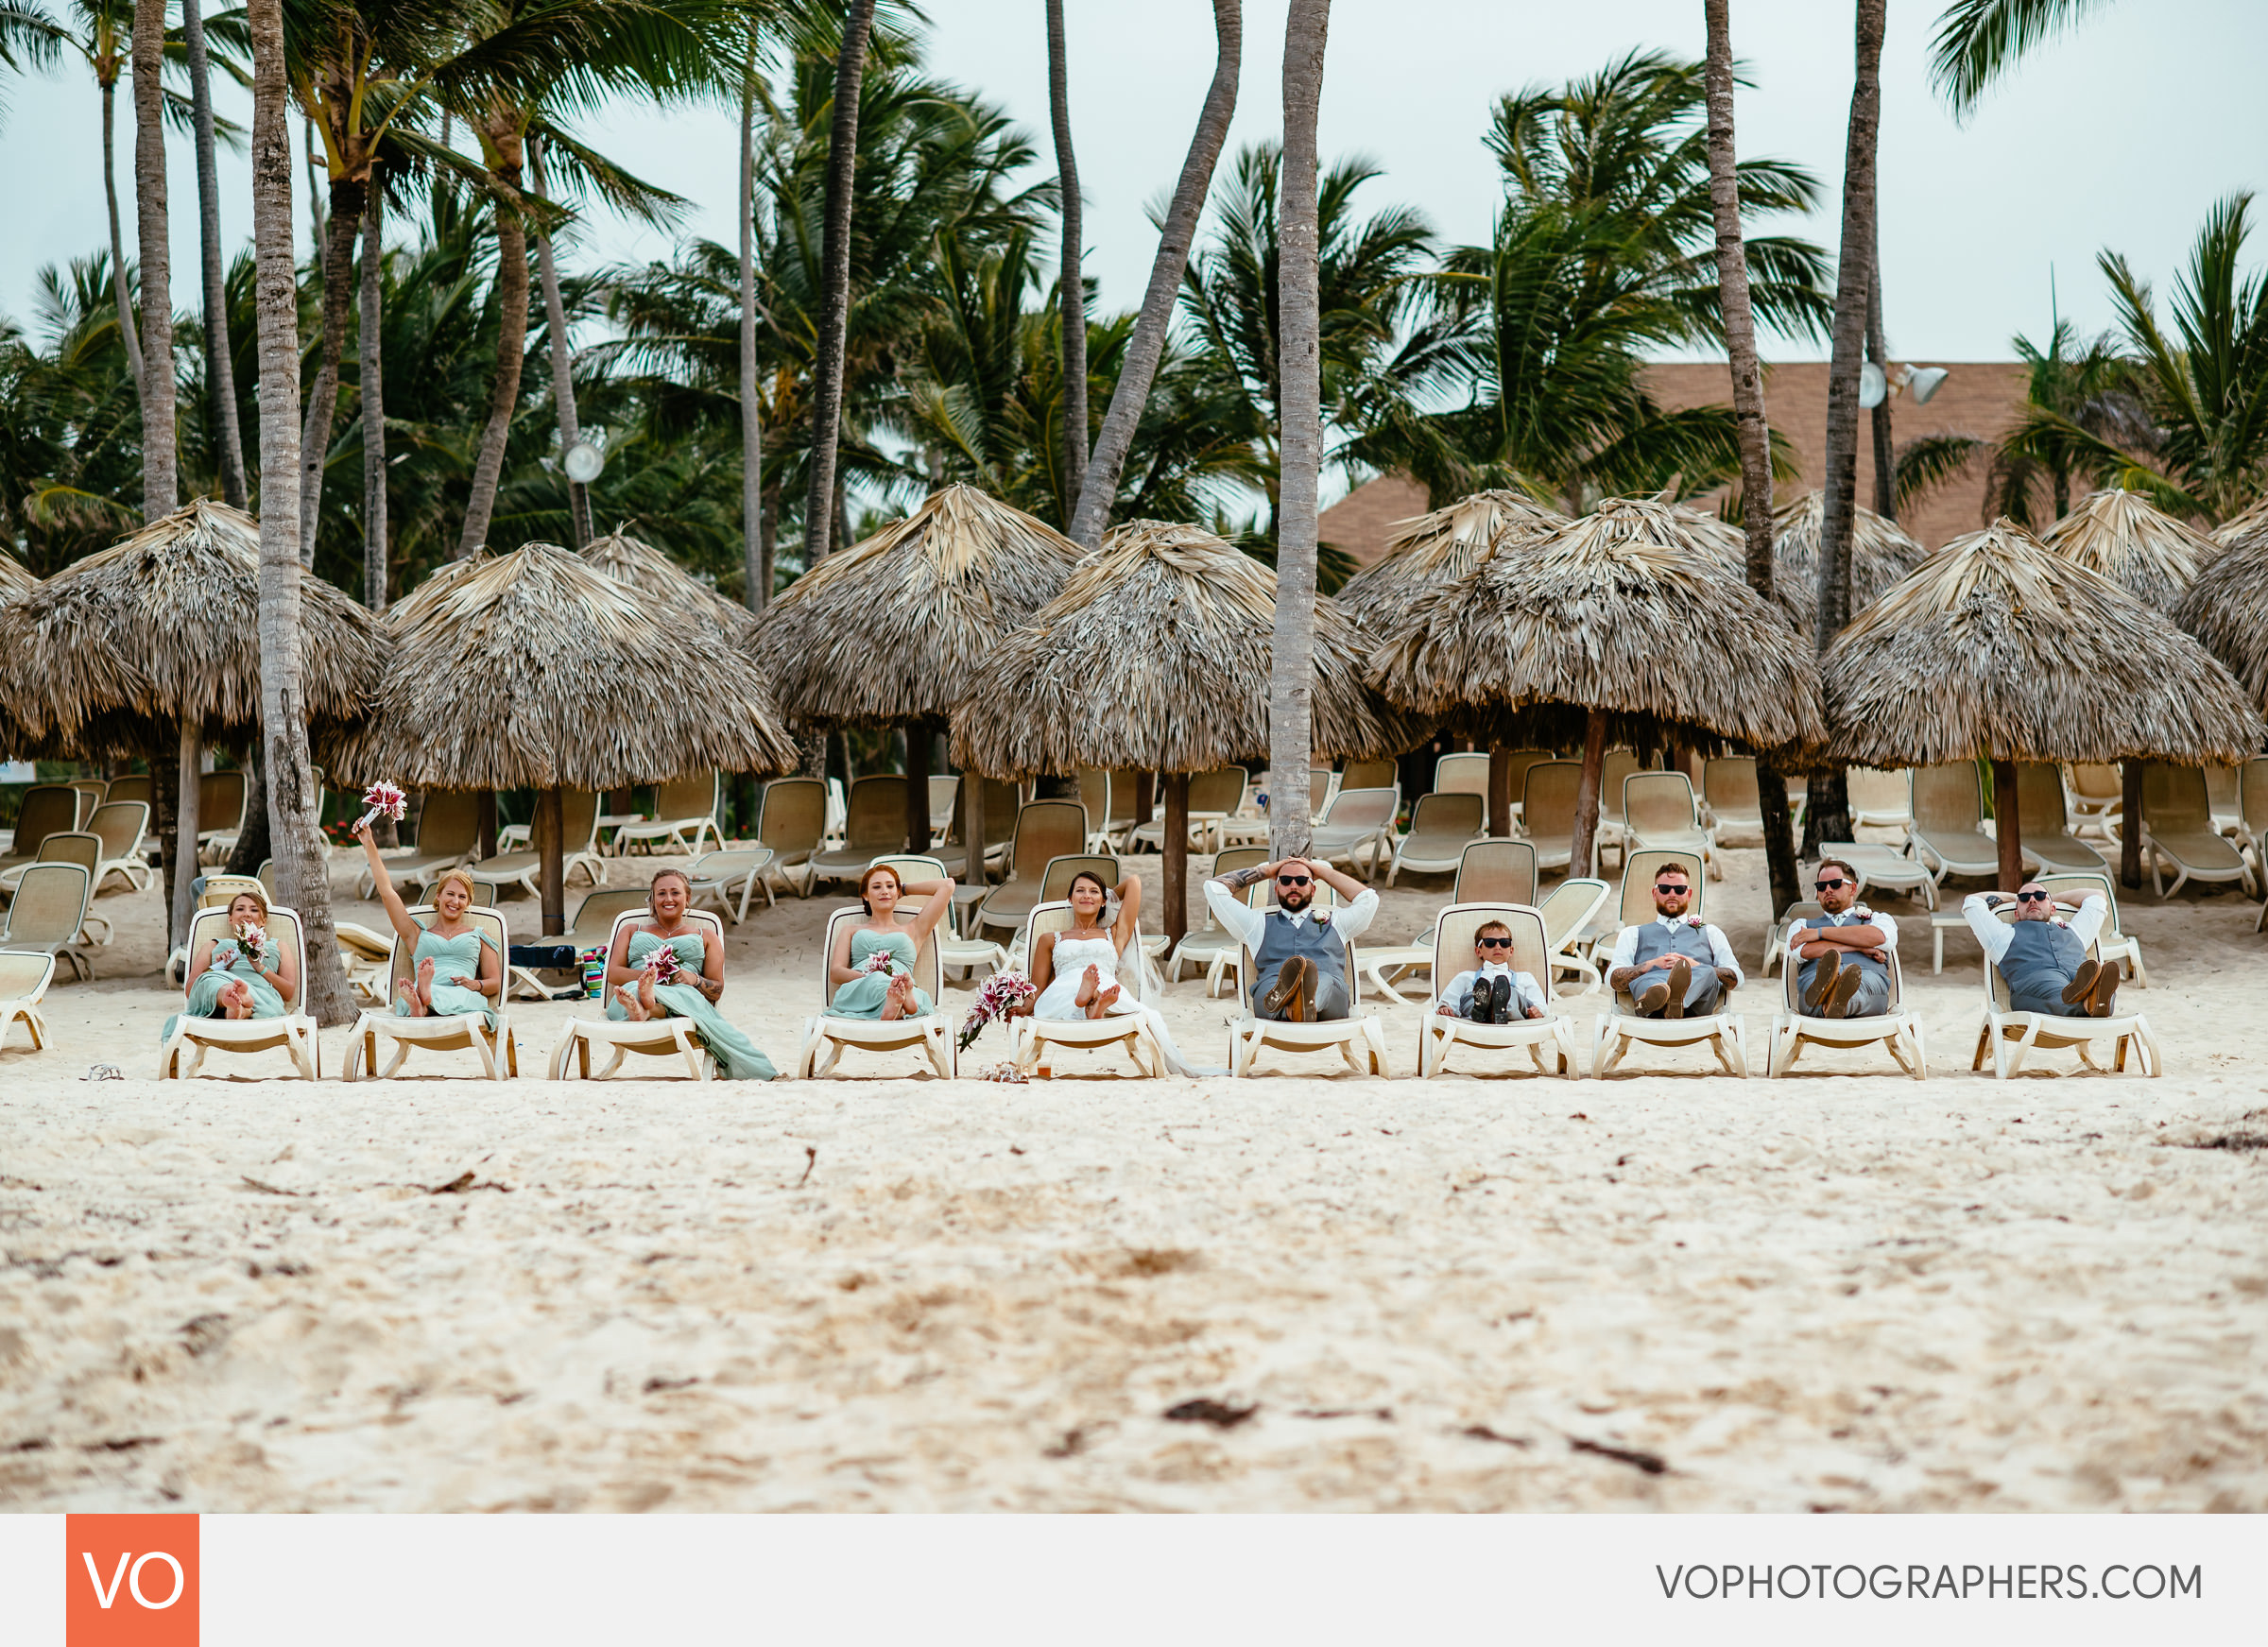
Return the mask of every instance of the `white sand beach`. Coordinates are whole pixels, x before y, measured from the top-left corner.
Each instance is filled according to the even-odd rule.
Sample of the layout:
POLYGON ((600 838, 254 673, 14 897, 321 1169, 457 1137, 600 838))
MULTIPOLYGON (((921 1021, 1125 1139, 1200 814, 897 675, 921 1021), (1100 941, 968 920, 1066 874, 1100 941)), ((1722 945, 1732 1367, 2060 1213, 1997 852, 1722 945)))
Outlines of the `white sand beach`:
MULTIPOLYGON (((1879 1053, 1809 1054, 1790 1081, 1713 1077, 1706 1053, 1634 1054, 1628 1077, 1357 1079, 1333 1056, 1264 1059, 1265 1079, 1137 1082, 1115 1054, 1068 1064, 1077 1077, 1019 1087, 919 1077, 913 1055, 845 1060, 852 1079, 751 1086, 655 1079, 552 1084, 536 1077, 567 1005, 515 1005, 524 1079, 486 1084, 472 1054, 426 1055, 393 1083, 289 1082, 280 1053, 156 1082, 159 1026, 179 997, 163 987, 156 894, 101 899, 120 933, 88 982, 51 989, 47 1052, 0 1051, 0 1502, 14 1510, 1007 1509, 2262 1510, 2268 1503, 2268 1052, 2255 905, 2233 894, 2124 901, 2153 984, 2123 998, 2149 1012, 2171 1065, 2164 1079, 2085 1073, 2059 1053, 2005 1085, 1966 1072, 1980 1011, 1976 944, 1955 932, 1933 978, 1926 913, 1898 898, 1909 987, 1932 1036, 1933 1078, 1914 1084, 1879 1053), (123 1065, 122 1082, 78 1079, 96 1061, 123 1065), (1228 1424, 1164 1415, 1195 1401, 1228 1424)), ((816 996, 825 897, 761 911, 730 934, 726 1009, 784 1068, 816 996)), ((1753 974, 1763 938, 1761 851, 1738 850, 1708 899, 1753 974)), ((1224 1004, 1184 982, 1165 1009, 1193 1057, 1222 1059, 1224 1004)), ((1434 879, 1387 893, 1377 936, 1410 936, 1447 895, 1434 879)), ((1758 1070, 1779 981, 1754 977, 1740 994, 1758 1070)), ((1412 1071, 1417 1008, 1383 1010, 1396 1072, 1412 1071)), ((339 914, 377 927, 338 858, 339 914)), ((537 930, 532 901, 507 903, 516 937, 537 930)), ((329 1032, 325 1075, 344 1067, 344 1032, 329 1032)), ((1003 1055, 993 1031, 967 1067, 1003 1055)))

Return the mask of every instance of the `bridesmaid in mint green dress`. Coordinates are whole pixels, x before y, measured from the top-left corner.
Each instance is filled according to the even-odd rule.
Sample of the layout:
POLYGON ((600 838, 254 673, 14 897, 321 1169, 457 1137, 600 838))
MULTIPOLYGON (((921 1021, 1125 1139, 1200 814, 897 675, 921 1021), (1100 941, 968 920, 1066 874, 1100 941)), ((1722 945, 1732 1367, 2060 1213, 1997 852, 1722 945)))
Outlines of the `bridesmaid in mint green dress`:
POLYGON ((892 866, 878 865, 868 870, 860 888, 866 921, 842 927, 830 961, 829 978, 836 986, 828 1010, 831 1016, 886 1021, 926 1014, 936 1009, 931 997, 914 984, 912 973, 920 945, 951 906, 955 883, 949 877, 906 883, 892 866), (925 900, 920 912, 906 915, 898 907, 908 895, 925 900), (873 956, 885 953, 890 957, 887 971, 870 966, 873 956))
POLYGON ((434 918, 422 926, 412 917, 393 884, 368 826, 355 831, 365 850, 377 896, 399 940, 411 945, 415 977, 399 983, 393 1009, 397 1016, 484 1016, 487 1029, 493 1033, 501 1020, 493 1003, 501 998, 505 965, 492 941, 467 918, 476 889, 470 876, 460 869, 447 870, 433 888, 434 918))
POLYGON ((297 993, 296 957, 271 939, 254 950, 244 935, 251 927, 266 928, 269 911, 263 896, 247 890, 231 901, 228 917, 231 937, 208 941, 192 960, 183 1011, 167 1019, 161 1038, 169 1042, 182 1017, 239 1020, 285 1017, 297 993))
POLYGON ((667 867, 655 873, 649 890, 650 919, 624 928, 608 961, 607 979, 611 998, 606 1010, 610 1020, 642 1021, 663 1016, 679 1016, 693 1021, 699 1039, 726 1080, 772 1080, 778 1073, 767 1056, 716 1010, 724 987, 722 946, 711 949, 699 925, 686 919, 691 886, 683 872, 667 867), (673 982, 661 983, 658 956, 666 947, 678 964, 673 982))

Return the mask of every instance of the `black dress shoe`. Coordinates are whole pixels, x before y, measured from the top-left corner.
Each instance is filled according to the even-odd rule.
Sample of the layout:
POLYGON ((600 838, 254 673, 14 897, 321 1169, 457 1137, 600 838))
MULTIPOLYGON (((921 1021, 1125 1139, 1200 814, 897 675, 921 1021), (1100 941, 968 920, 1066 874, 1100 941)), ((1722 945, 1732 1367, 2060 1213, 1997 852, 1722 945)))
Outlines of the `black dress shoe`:
POLYGON ((1502 975, 1493 980, 1490 991, 1491 1022, 1501 1025, 1512 1021, 1511 1002, 1513 991, 1509 975, 1502 975))
POLYGON ((1485 977, 1476 979, 1470 990, 1465 1016, 1471 1021, 1484 1024, 1493 1021, 1493 1001, 1488 980, 1485 977))

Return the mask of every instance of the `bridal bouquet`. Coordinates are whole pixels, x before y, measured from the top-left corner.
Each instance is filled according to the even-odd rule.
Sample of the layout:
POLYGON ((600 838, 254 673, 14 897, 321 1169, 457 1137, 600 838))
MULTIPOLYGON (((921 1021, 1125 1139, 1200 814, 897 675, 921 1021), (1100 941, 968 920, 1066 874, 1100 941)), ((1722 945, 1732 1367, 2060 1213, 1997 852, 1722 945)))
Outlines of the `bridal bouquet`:
POLYGON ((656 985, 666 985, 675 982, 682 967, 674 946, 664 943, 648 954, 646 965, 656 969, 656 985))
POLYGON ((879 974, 891 978, 899 974, 901 969, 892 951, 886 948, 872 952, 854 969, 863 974, 879 974))
POLYGON ((362 798, 367 810, 356 826, 357 830, 371 826, 381 815, 389 816, 397 822, 405 817, 406 797, 399 786, 385 781, 378 781, 369 787, 362 798))
POLYGON ((960 1031, 957 1043, 958 1050, 967 1051, 987 1023, 1005 1017, 1011 1010, 1038 994, 1037 986, 1025 976, 1011 970, 994 972, 985 983, 960 1031))
POLYGON ((256 962, 265 952, 266 941, 264 926, 255 921, 245 921, 235 929, 239 949, 247 960, 256 962))

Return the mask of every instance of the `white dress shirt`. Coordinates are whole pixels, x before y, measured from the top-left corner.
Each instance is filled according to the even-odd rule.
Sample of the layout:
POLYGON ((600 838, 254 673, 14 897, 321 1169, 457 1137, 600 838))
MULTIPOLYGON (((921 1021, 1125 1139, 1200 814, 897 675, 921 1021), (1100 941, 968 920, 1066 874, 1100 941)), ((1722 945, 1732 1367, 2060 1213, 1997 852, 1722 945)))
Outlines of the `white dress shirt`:
POLYGON ((1513 1004, 1522 1012, 1528 1007, 1548 1010, 1544 993, 1533 975, 1502 963, 1485 963, 1482 967, 1458 973, 1440 996, 1437 1004, 1448 1007, 1452 1012, 1460 1014, 1466 1009, 1468 992, 1481 980, 1508 975, 1512 980, 1513 1004))
MULTIPOLYGON (((1871 925, 1883 934, 1881 948, 1895 952, 1898 943, 1898 927, 1893 918, 1876 914, 1855 903, 1846 914, 1862 916, 1859 924, 1871 925)), ((1808 925, 1800 926, 1792 933, 1788 941, 1787 953, 1795 956, 1802 944, 1816 940, 1816 934, 1820 929, 1808 925)))
MULTIPOLYGON (((1313 902, 1296 915, 1278 909, 1254 908, 1246 900, 1247 890, 1232 890, 1215 878, 1205 882, 1206 901, 1215 920, 1242 944, 1257 953, 1269 918, 1297 921, 1312 918, 1319 912, 1313 902)), ((1328 924, 1347 941, 1357 940, 1374 919, 1380 903, 1376 889, 1366 887, 1339 909, 1331 913, 1328 924)))
MULTIPOLYGON (((1991 963, 1997 965, 2004 956, 2013 939, 2012 925, 1999 918, 1990 901, 1996 894, 1982 891, 1965 897, 1961 911, 1991 963)), ((2108 917, 2108 901, 2100 893, 2089 893, 2077 912, 2065 923, 2083 946, 2091 946, 2099 936, 2108 917)))
MULTIPOLYGON (((1703 922, 1701 928, 1710 944, 1712 965, 1721 970, 1732 972, 1734 981, 1727 989, 1737 988, 1744 980, 1744 974, 1721 929, 1703 922)), ((1616 970, 1633 966, 1637 941, 1642 926, 1624 927, 1619 936, 1609 965, 1609 976, 1616 970)), ((1688 922, 1688 918, 1657 915, 1654 923, 1672 933, 1688 922)))

